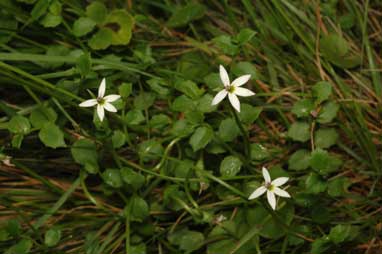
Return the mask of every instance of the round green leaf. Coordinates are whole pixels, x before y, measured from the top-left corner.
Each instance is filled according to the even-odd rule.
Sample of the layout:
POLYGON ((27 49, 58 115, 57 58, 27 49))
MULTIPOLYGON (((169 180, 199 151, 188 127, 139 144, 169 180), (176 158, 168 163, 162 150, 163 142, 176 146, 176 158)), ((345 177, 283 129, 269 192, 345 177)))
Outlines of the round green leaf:
POLYGON ((102 177, 105 183, 111 186, 111 187, 118 188, 122 187, 123 184, 121 176, 120 171, 119 169, 107 169, 102 173, 102 177))
POLYGON ((109 14, 106 18, 104 26, 105 27, 109 28, 112 32, 112 39, 111 44, 114 45, 127 45, 130 41, 132 35, 132 31, 134 24, 134 18, 126 11, 121 9, 119 10, 115 10, 110 13, 109 14))
POLYGON ((6 254, 26 254, 30 253, 31 250, 33 246, 33 241, 30 239, 22 239, 16 244, 9 248, 5 253, 6 254))
POLYGON ((140 158, 143 162, 147 162, 151 160, 155 160, 160 159, 164 152, 163 146, 157 141, 152 139, 143 142, 139 144, 138 149, 139 156, 140 158))
POLYGON ((290 127, 287 134, 289 137, 296 141, 305 142, 309 140, 310 138, 310 126, 308 123, 304 122, 294 122, 290 127))
POLYGON ((342 163, 342 161, 335 157, 330 155, 327 151, 320 149, 316 149, 311 153, 310 166, 319 173, 319 174, 324 175, 328 174, 337 170, 342 163))
POLYGON ((111 45, 113 36, 113 32, 109 29, 105 28, 101 28, 96 34, 94 34, 88 42, 89 46, 93 49, 96 50, 100 50, 108 48, 111 45))
POLYGON ((29 133, 31 128, 31 126, 27 118, 24 117, 20 115, 16 115, 12 117, 8 124, 8 130, 13 133, 16 134, 22 134, 24 135, 29 133))
POLYGON ((136 190, 143 186, 145 180, 144 176, 136 172, 129 168, 122 168, 121 171, 122 180, 126 183, 130 185, 136 190))
POLYGON ((197 128, 194 133, 190 138, 189 142, 195 152, 203 148, 212 140, 214 133, 211 127, 209 126, 203 126, 198 128, 197 128))
POLYGON ((204 16, 206 9, 204 5, 197 3, 192 2, 188 4, 175 10, 170 18, 167 22, 167 26, 175 28, 175 27, 179 27, 188 25, 191 21, 199 19, 204 16))
POLYGON ((242 105, 241 103, 241 110, 239 114, 239 117, 241 121, 245 124, 251 124, 255 121, 256 121, 262 111, 262 107, 254 107, 248 104, 243 103, 242 105))
POLYGON ((76 37, 80 37, 85 35, 92 31, 95 27, 96 26, 96 22, 89 18, 85 17, 81 17, 75 21, 72 29, 73 33, 76 37))
POLYGON ((323 128, 325 129, 320 129, 315 132, 314 138, 315 144, 317 148, 328 148, 335 144, 339 136, 337 132, 334 128, 323 128))
POLYGON ((122 147, 125 143, 126 142, 126 138, 125 134, 121 131, 119 130, 117 130, 113 132, 112 139, 113 148, 118 148, 122 147))
POLYGON ((327 183, 321 176, 316 173, 310 173, 306 179, 305 184, 307 191, 307 193, 317 194, 325 191, 327 187, 328 184, 327 183))
POLYGON ((310 164, 310 151, 303 149, 299 149, 301 150, 298 150, 294 153, 291 156, 288 162, 289 168, 289 169, 294 170, 304 170, 308 168, 310 164))
POLYGON ((98 24, 99 24, 103 23, 106 18, 107 12, 107 10, 105 6, 102 2, 96 1, 95 1, 86 7, 86 15, 98 24))
POLYGON ((297 117, 301 118, 302 117, 306 117, 310 116, 310 114, 314 109, 314 104, 312 100, 308 99, 298 100, 293 106, 292 111, 297 117))
POLYGON ((44 243, 49 247, 53 247, 53 246, 57 245, 61 238, 61 230, 60 230, 56 228, 53 228, 46 231, 44 239, 44 243))
POLYGON ((40 107, 31 112, 30 121, 32 125, 36 128, 41 129, 45 124, 49 122, 53 123, 55 122, 57 118, 57 114, 56 113, 52 108, 48 107, 40 107))
POLYGON ((326 81, 322 81, 317 83, 312 87, 312 91, 313 95, 316 99, 316 103, 318 104, 328 99, 332 93, 332 87, 330 83, 326 81))
POLYGON ((332 122, 332 121, 336 116, 339 109, 339 105, 331 101, 324 104, 319 113, 317 120, 318 122, 323 124, 332 122))
POLYGON ((265 159, 269 157, 269 153, 267 149, 263 146, 260 144, 251 144, 250 146, 251 150, 250 155, 252 160, 260 161, 265 159))
POLYGON ((129 211, 130 213, 130 221, 136 221, 141 222, 149 216, 149 207, 146 201, 142 198, 136 195, 134 195, 130 200, 131 203, 126 206, 124 210, 125 214, 129 211), (130 212, 129 210, 130 207, 130 212))
POLYGON ((233 141, 240 133, 240 130, 237 125, 235 121, 231 118, 225 118, 220 124, 218 132, 219 137, 224 141, 227 142, 233 141))
POLYGON ((76 162, 84 166, 88 165, 86 164, 92 165, 98 168, 98 155, 96 149, 96 145, 91 141, 87 139, 79 139, 72 145, 71 149, 71 153, 74 160, 76 162))
POLYGON ((242 166, 242 163, 240 159, 234 156, 228 156, 224 158, 220 165, 220 172, 222 176, 227 176, 227 177, 236 175, 239 173, 242 166))
POLYGON ((340 197, 346 195, 348 191, 349 186, 351 185, 351 181, 346 177, 341 177, 337 178, 333 179, 335 180, 329 181, 328 190, 328 194, 332 197, 340 197))
POLYGON ((42 142, 43 142, 45 146, 53 148, 63 147, 67 147, 66 146, 64 139, 64 134, 59 127, 54 124, 55 123, 47 122, 41 129, 39 133, 39 137, 42 142))

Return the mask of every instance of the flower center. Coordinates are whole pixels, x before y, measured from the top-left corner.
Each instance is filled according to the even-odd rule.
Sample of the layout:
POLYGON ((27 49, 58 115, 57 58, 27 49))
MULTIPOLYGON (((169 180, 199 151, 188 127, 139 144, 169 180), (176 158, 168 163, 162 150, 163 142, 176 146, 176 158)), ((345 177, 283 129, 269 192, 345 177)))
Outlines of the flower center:
POLYGON ((106 101, 102 98, 97 98, 97 101, 99 105, 103 105, 105 102, 106 101))
POLYGON ((270 183, 265 183, 265 188, 266 186, 267 190, 272 191, 274 190, 274 185, 273 185, 270 183))
POLYGON ((227 86, 226 85, 225 90, 230 93, 234 93, 235 89, 235 87, 230 85, 231 86, 227 86))

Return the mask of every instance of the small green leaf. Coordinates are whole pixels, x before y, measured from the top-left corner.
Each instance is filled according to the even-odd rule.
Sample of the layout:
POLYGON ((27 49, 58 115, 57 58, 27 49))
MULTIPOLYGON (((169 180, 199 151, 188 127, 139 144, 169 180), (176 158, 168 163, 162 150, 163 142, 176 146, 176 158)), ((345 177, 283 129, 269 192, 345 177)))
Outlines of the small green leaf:
POLYGON ((112 139, 113 148, 118 148, 122 147, 125 143, 126 142, 126 138, 125 134, 121 131, 119 130, 117 130, 113 132, 112 139))
POLYGON ((60 15, 56 15, 49 13, 48 12, 40 22, 44 27, 48 28, 52 28, 58 26, 62 21, 62 16, 60 15))
POLYGON ((237 175, 240 171, 242 166, 242 163, 240 159, 234 156, 228 156, 224 158, 220 165, 220 172, 222 176, 226 176, 228 177, 237 175))
POLYGON ((323 124, 332 122, 332 121, 336 116, 339 109, 339 105, 335 103, 330 101, 330 102, 325 103, 323 107, 321 109, 318 116, 317 120, 318 122, 323 124))
POLYGON ((328 250, 330 246, 330 242, 328 237, 326 236, 324 236, 324 237, 316 239, 312 244, 311 250, 310 253, 313 254, 324 254, 328 250))
POLYGON ((259 75, 257 70, 254 64, 253 63, 244 61, 245 62, 239 62, 233 65, 231 70, 233 74, 237 77, 248 74, 251 75, 251 80, 255 80, 259 78, 259 75))
POLYGON ((331 241, 337 244, 338 244, 345 241, 348 237, 349 238, 351 231, 351 225, 341 224, 339 225, 337 225, 332 228, 331 228, 330 232, 328 236, 331 241))
POLYGON ((132 91, 132 83, 123 83, 119 86, 118 91, 119 89, 119 94, 120 94, 122 98, 126 98, 129 97, 132 91))
MULTIPOLYGON (((149 207, 146 201, 142 198, 136 195, 134 195, 130 200, 131 204, 128 204, 129 207, 130 205, 130 221, 134 221, 141 222, 149 216, 149 207)), ((125 214, 127 211, 128 207, 125 208, 125 214)))
POLYGON ((12 138, 11 144, 12 142, 12 147, 18 149, 21 147, 22 142, 24 138, 24 135, 22 134, 15 134, 12 138))
POLYGON ((297 117, 301 118, 302 117, 306 117, 310 116, 310 114, 314 109, 314 104, 312 100, 308 99, 298 100, 293 106, 292 111, 297 117))
POLYGON ((233 141, 240 133, 240 130, 237 125, 235 121, 231 118, 225 118, 220 124, 218 132, 219 137, 224 141, 227 142, 233 141))
POLYGON ((197 99, 203 94, 203 90, 199 89, 199 88, 196 83, 193 82, 189 80, 185 80, 187 81, 179 81, 175 83, 174 88, 179 91, 183 93, 192 99, 197 99))
POLYGON ((267 149, 268 148, 266 148, 260 144, 259 144, 254 143, 250 145, 251 150, 250 155, 252 160, 259 161, 263 160, 269 157, 269 153, 267 149))
POLYGON ((57 118, 57 114, 56 113, 52 108, 48 107, 40 107, 31 112, 30 121, 33 126, 38 129, 41 129, 45 124, 50 122, 53 123, 55 122, 57 118))
POLYGON ((96 145, 91 141, 87 139, 79 139, 72 145, 71 149, 71 153, 74 160, 76 162, 84 166, 88 165, 86 164, 92 165, 97 168, 98 168, 98 155, 96 149, 96 145))
POLYGON ((111 45, 113 36, 113 32, 109 29, 105 28, 101 28, 96 34, 94 34, 88 42, 89 46, 93 49, 96 50, 100 50, 108 48, 111 45))
POLYGON ((134 245, 130 246, 130 252, 136 254, 147 254, 146 247, 147 246, 143 243, 142 243, 138 245, 134 245))
POLYGON ((202 97, 197 100, 196 105, 197 109, 201 112, 205 113, 209 113, 215 110, 218 107, 215 105, 211 105, 212 103, 213 97, 209 94, 204 94, 202 97))
POLYGON ((218 91, 222 89, 223 87, 222 83, 220 79, 220 77, 218 73, 212 73, 203 78, 205 83, 209 88, 210 89, 214 91, 218 91))
POLYGON ((133 189, 137 190, 141 187, 142 187, 145 181, 145 180, 144 176, 136 172, 129 168, 122 168, 121 171, 121 175, 124 182, 130 185, 133 189))
POLYGON ((39 0, 34 6, 31 12, 31 16, 33 20, 37 20, 38 19, 46 13, 50 4, 51 0, 39 0))
POLYGON ((310 138, 310 126, 308 123, 304 122, 294 122, 290 127, 287 134, 288 136, 289 137, 296 141, 305 142, 309 140, 310 138))
POLYGON ((41 129, 39 133, 39 137, 42 142, 43 142, 45 146, 53 148, 63 147, 67 147, 66 146, 64 139, 64 134, 60 128, 53 123, 49 122, 48 121, 41 129))
POLYGON ((5 228, 9 234, 10 235, 13 237, 18 237, 21 233, 21 226, 18 220, 16 219, 11 219, 7 221, 5 228))
POLYGON ((322 81, 317 83, 312 87, 312 91, 313 95, 316 99, 316 103, 319 104, 328 99, 332 93, 332 87, 330 83, 326 81, 322 81))
POLYGON ((251 124, 257 120, 259 116, 262 111, 262 107, 254 107, 248 104, 243 103, 242 105, 241 103, 241 110, 239 114, 239 117, 241 121, 245 124, 251 124))
POLYGON ((317 148, 328 148, 335 144, 336 144, 338 137, 339 136, 337 132, 334 128, 324 128, 316 131, 314 137, 315 144, 317 148))
POLYGON ((119 169, 106 169, 102 174, 102 178, 106 184, 107 184, 114 188, 118 188, 122 187, 123 184, 120 171, 119 169))
POLYGON ((91 63, 91 58, 89 53, 85 53, 83 54, 77 58, 76 63, 76 67, 79 74, 83 77, 87 76, 90 73, 92 64, 91 63))
POLYGON ((237 33, 236 39, 239 44, 242 45, 250 41, 256 34, 257 33, 253 30, 249 28, 242 28, 238 34, 237 33))
POLYGON ((96 24, 92 19, 85 17, 81 17, 75 21, 72 29, 73 33, 76 37, 80 37, 85 35, 89 33, 95 28, 96 24))
POLYGON ((289 169, 294 170, 303 170, 307 169, 310 165, 310 153, 309 151, 304 149, 300 149, 293 153, 288 161, 289 169))
POLYGON ((192 3, 192 2, 188 4, 175 10, 170 18, 167 22, 167 25, 172 28, 185 26, 189 24, 191 22, 195 20, 199 19, 203 17, 206 10, 205 6, 201 4, 197 3, 192 3))
POLYGON ((105 6, 102 2, 96 1, 95 1, 86 7, 86 15, 98 24, 100 24, 104 22, 106 18, 107 12, 107 10, 105 6))
POLYGON ((195 152, 203 148, 212 140, 214 133, 211 127, 209 126, 203 126, 198 128, 197 128, 194 133, 190 138, 189 142, 195 152))
POLYGON ((152 106, 155 100, 155 94, 147 92, 143 92, 134 98, 134 105, 135 109, 141 110, 145 110, 152 106))
POLYGON ((172 102, 171 106, 171 110, 173 111, 180 112, 184 112, 189 110, 193 110, 195 108, 194 101, 185 95, 181 95, 181 96, 176 97, 174 101, 172 102))
POLYGON ((221 35, 217 37, 216 37, 212 40, 213 42, 216 46, 218 48, 225 54, 232 56, 236 55, 239 51, 239 47, 232 42, 232 38, 230 36, 226 35, 221 35))
POLYGON ((150 122, 150 127, 158 129, 161 129, 167 126, 171 123, 171 118, 168 116, 164 114, 158 114, 156 115, 155 115, 151 118, 149 124, 150 122))
POLYGON ((33 246, 33 241, 30 239, 22 239, 16 244, 9 248, 5 253, 6 254, 26 254, 30 253, 31 250, 33 246))
POLYGON ((26 135, 27 134, 30 132, 31 126, 27 118, 20 115, 16 115, 12 117, 8 124, 8 129, 11 133, 18 134, 26 135))
POLYGON ((327 187, 328 184, 327 183, 321 176, 316 173, 310 173, 306 179, 305 184, 307 191, 307 193, 317 194, 325 191, 327 187))
POLYGON ((61 230, 60 230, 56 228, 53 228, 46 231, 44 239, 44 243, 49 247, 53 247, 53 246, 57 245, 61 238, 61 230))
POLYGON ((114 45, 126 45, 130 42, 132 35, 132 31, 134 24, 134 19, 126 10, 122 9, 118 9, 113 11, 106 17, 106 18, 104 27, 108 27, 112 31, 111 36, 112 34, 112 40, 111 44, 114 45))
POLYGON ((342 161, 337 158, 333 156, 329 155, 327 151, 320 149, 316 149, 311 153, 310 166, 319 173, 319 174, 324 175, 328 174, 337 170, 342 163, 342 161))
POLYGON ((177 137, 184 137, 190 135, 194 130, 195 126, 189 123, 184 119, 183 119, 176 121, 173 125, 173 126, 171 130, 171 134, 177 137))
POLYGON ((349 186, 351 185, 351 181, 346 177, 338 177, 331 181, 329 181, 328 190, 328 194, 332 197, 340 197, 346 195, 348 191, 349 186))
POLYGON ((164 152, 163 146, 157 141, 153 139, 142 142, 142 143, 139 144, 138 149, 139 156, 140 158, 143 162, 147 162, 151 160, 155 160, 160 159, 164 152))
POLYGON ((195 231, 187 231, 181 238, 179 244, 180 249, 184 250, 188 252, 190 252, 199 249, 202 245, 204 241, 204 236, 202 233, 195 231))
POLYGON ((144 121, 145 119, 145 118, 141 110, 133 109, 126 113, 126 114, 123 119, 126 124, 129 125, 138 125, 144 121))

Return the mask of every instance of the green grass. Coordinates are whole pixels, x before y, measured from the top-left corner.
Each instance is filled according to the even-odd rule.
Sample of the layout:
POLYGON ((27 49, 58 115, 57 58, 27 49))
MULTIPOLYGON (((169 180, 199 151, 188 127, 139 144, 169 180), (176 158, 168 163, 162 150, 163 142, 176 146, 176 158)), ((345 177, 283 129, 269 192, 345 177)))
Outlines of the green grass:
POLYGON ((129 1, 115 0, 89 6, 83 0, 0 1, 0 119, 1 154, 0 177, 0 253, 84 253, 88 254, 121 253, 205 253, 214 254, 279 253, 378 253, 381 248, 381 219, 382 127, 382 101, 380 44, 382 40, 380 20, 382 5, 379 1, 295 1, 291 0, 243 1, 129 1), (257 93, 254 97, 240 98, 242 111, 237 114, 225 99, 216 108, 210 105, 213 97, 222 87, 219 77, 219 64, 226 68, 231 79, 246 74, 253 75, 245 87, 257 93), (288 176, 287 190, 293 198, 279 198, 275 212, 271 209, 264 196, 249 202, 248 197, 263 181, 261 169, 264 165, 268 168, 272 177, 288 176), (118 113, 106 113, 105 120, 100 122, 93 108, 82 108, 77 105, 95 95, 103 77, 107 79, 107 94, 119 94, 123 98, 114 103, 118 113))

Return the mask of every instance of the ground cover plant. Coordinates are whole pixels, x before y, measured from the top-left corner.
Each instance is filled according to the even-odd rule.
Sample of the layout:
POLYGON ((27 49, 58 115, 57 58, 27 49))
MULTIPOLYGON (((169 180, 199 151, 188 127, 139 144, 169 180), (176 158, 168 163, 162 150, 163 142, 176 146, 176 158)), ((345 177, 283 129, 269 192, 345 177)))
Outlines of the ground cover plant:
POLYGON ((0 0, 0 252, 8 254, 45 253, 127 254, 176 253, 239 254, 256 253, 382 253, 381 233, 382 113, 381 52, 382 32, 382 1, 335 0, 319 1, 286 0, 254 1, 119 0, 101 1, 57 0, 0 0))

